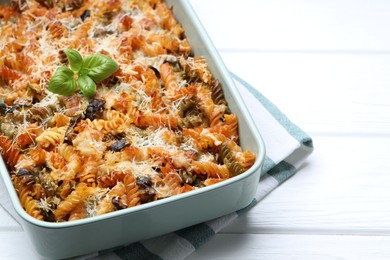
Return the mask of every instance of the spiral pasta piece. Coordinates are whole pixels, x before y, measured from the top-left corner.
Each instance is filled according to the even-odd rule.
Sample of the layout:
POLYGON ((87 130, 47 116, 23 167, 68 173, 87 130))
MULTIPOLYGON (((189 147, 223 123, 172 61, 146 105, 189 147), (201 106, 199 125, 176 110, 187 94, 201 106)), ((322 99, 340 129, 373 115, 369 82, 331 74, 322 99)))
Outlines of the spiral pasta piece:
POLYGON ((37 219, 42 220, 43 220, 43 215, 41 215, 39 206, 37 200, 33 198, 32 193, 32 189, 31 185, 26 184, 21 178, 15 177, 13 180, 15 187, 18 192, 20 202, 22 206, 26 211, 28 214, 37 219))
POLYGON ((92 120, 88 119, 86 121, 91 128, 95 129, 104 133, 108 133, 117 134, 123 132, 125 127, 125 122, 122 118, 118 117, 111 120, 105 120, 101 119, 90 121, 92 120))
POLYGON ((22 75, 16 71, 12 69, 5 65, 1 65, 0 68, 0 78, 7 81, 11 81, 19 79, 22 75))
POLYGON ((221 145, 219 155, 220 155, 220 159, 234 176, 242 173, 246 170, 244 167, 237 158, 237 154, 238 155, 242 154, 241 149, 232 142, 226 142, 221 145))
POLYGON ((136 121, 134 122, 137 126, 142 127, 152 127, 155 129, 162 127, 167 127, 170 129, 174 129, 178 127, 179 123, 179 119, 177 116, 169 114, 168 114, 147 113, 149 114, 143 114, 139 115, 136 121))
POLYGON ((197 174, 204 174, 208 176, 208 178, 213 178, 226 179, 230 177, 231 177, 230 174, 229 170, 226 165, 219 165, 213 162, 208 161, 202 162, 196 161, 192 163, 194 170, 197 174))
POLYGON ((33 160, 36 166, 41 166, 46 163, 47 156, 47 152, 43 149, 39 147, 35 147, 28 153, 29 157, 33 160))
POLYGON ((232 114, 225 114, 222 119, 222 123, 208 129, 212 133, 217 133, 222 134, 227 138, 235 142, 239 141, 238 140, 238 121, 236 115, 232 114))
POLYGON ((21 149, 12 144, 12 140, 7 137, 3 135, 0 135, 0 142, 1 154, 3 158, 8 166, 13 167, 17 164, 21 157, 21 149))
POLYGON ((244 151, 243 154, 242 152, 238 158, 238 161, 239 159, 241 165, 247 170, 255 163, 256 155, 248 151, 244 151))
POLYGON ((115 171, 110 172, 99 177, 97 181, 98 181, 99 185, 105 188, 110 188, 114 187, 117 183, 124 180, 124 178, 126 175, 127 174, 122 171, 118 170, 113 170, 115 171))
POLYGON ((85 200, 92 194, 93 190, 84 183, 79 183, 81 184, 77 185, 76 189, 71 192, 57 207, 53 212, 57 219, 62 219, 78 206, 83 203, 85 203, 85 200))
POLYGON ((164 48, 170 51, 171 51, 175 52, 179 50, 180 44, 179 40, 175 37, 170 35, 164 34, 149 34, 147 39, 148 41, 153 43, 156 42, 162 46, 164 48))
POLYGON ((63 172, 61 179, 65 179, 70 180, 74 179, 77 174, 81 169, 82 164, 82 160, 74 147, 70 146, 66 144, 62 144, 59 148, 59 154, 64 158, 67 163, 64 169, 67 170, 63 172))
POLYGON ((69 221, 73 221, 85 218, 88 216, 85 206, 81 203, 80 202, 69 214, 68 222, 69 221))
POLYGON ((0 6, 0 12, 3 18, 5 19, 9 19, 14 16, 16 15, 16 11, 15 8, 14 8, 10 6, 2 6, 4 5, 0 6))
POLYGON ((186 128, 184 129, 183 130, 183 134, 187 136, 192 138, 193 143, 196 145, 197 149, 201 151, 206 150, 210 148, 217 147, 227 139, 224 135, 220 134, 217 132, 212 133, 209 129, 205 128, 196 128, 190 129, 186 128))
POLYGON ((166 191, 165 196, 172 196, 178 194, 180 194, 182 190, 181 191, 182 185, 182 181, 180 177, 177 173, 171 172, 167 174, 166 175, 163 179, 164 182, 166 187, 165 186, 166 191))
POLYGON ((140 200, 138 188, 134 177, 131 173, 129 173, 125 176, 124 181, 126 196, 126 204, 128 208, 131 207, 133 207, 140 204, 140 200))
POLYGON ((168 63, 163 63, 160 67, 160 72, 161 78, 163 82, 165 88, 168 95, 169 96, 173 96, 175 92, 179 87, 177 80, 174 74, 174 72, 172 66, 168 63))
POLYGON ((118 209, 116 205, 112 202, 115 198, 119 198, 117 199, 118 201, 120 197, 121 199, 123 195, 126 194, 126 188, 123 182, 118 182, 107 194, 98 206, 97 209, 97 215, 101 215, 118 209))
POLYGON ((210 122, 210 126, 212 127, 216 125, 218 125, 222 123, 221 119, 225 111, 226 107, 223 105, 219 105, 215 104, 211 97, 211 91, 207 88, 204 87, 200 84, 198 84, 198 89, 196 97, 200 105, 200 108, 205 114, 208 118, 210 122))
POLYGON ((182 25, 178 24, 172 12, 166 5, 162 3, 158 3, 156 6, 156 12, 161 19, 160 22, 161 26, 165 29, 170 30, 179 38, 184 31, 184 29, 180 26, 182 25))
POLYGON ((55 38, 66 37, 68 36, 68 29, 65 27, 63 25, 60 21, 55 21, 55 22, 49 25, 49 30, 51 37, 55 38))
POLYGON ((55 127, 48 129, 40 134, 36 139, 37 144, 41 147, 47 150, 51 150, 52 149, 59 144, 62 143, 65 135, 66 129, 66 127, 55 127))
MULTIPOLYGON (((211 82, 212 76, 211 72, 209 71, 208 66, 204 57, 183 57, 183 56, 179 58, 179 61, 185 72, 189 77, 196 79, 198 78, 203 82, 207 84, 211 82)), ((223 98, 222 88, 217 89, 219 99, 223 98)), ((213 99, 218 105, 218 100, 213 99)), ((213 92, 213 96, 215 96, 214 91, 211 92, 213 92)))
POLYGON ((95 187, 97 182, 96 178, 97 178, 98 167, 102 162, 99 160, 95 160, 97 159, 89 157, 85 158, 84 158, 83 162, 84 162, 81 166, 79 171, 76 173, 76 177, 78 177, 80 182, 85 183, 89 186, 91 186, 95 187))
POLYGON ((19 131, 19 132, 15 138, 16 143, 21 147, 25 147, 33 143, 38 135, 39 135, 44 131, 36 124, 29 124, 23 132, 19 131))

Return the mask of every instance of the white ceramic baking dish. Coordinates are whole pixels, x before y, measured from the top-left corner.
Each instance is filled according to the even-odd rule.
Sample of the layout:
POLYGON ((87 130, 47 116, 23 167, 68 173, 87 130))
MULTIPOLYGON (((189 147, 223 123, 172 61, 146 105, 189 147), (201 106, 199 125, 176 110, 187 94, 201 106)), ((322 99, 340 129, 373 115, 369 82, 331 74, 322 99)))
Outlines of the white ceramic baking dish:
MULTIPOLYGON (((217 52, 187 0, 166 0, 167 4, 173 7, 174 14, 185 29, 187 36, 196 55, 201 55, 205 57, 213 74, 222 84, 225 96, 230 108, 239 117, 240 145, 258 155, 255 164, 247 171, 242 174, 223 182, 183 194, 145 204, 139 206, 73 222, 53 223, 36 220, 25 212, 21 205, 4 163, 0 158, 0 166, 1 178, 16 211, 21 216, 21 224, 29 236, 38 254, 44 258, 63 258, 76 256, 110 248, 153 237, 177 230, 227 214, 245 207, 253 200, 259 181, 261 168, 265 154, 265 148, 262 140, 229 74, 217 52)), ((7 1, 1 0, 2 4, 7 1)))

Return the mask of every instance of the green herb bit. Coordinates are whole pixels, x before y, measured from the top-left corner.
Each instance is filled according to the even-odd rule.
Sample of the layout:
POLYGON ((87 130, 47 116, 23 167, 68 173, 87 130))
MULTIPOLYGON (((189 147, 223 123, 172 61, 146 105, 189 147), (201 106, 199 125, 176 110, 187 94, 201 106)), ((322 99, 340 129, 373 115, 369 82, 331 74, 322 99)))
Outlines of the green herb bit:
POLYGON ((64 51, 69 61, 70 66, 73 71, 77 73, 83 66, 83 59, 81 55, 78 51, 71 49, 65 49, 64 51))
POLYGON ((48 90, 54 93, 66 96, 69 96, 73 94, 77 87, 77 85, 76 81, 74 77, 74 72, 66 66, 62 66, 57 69, 55 73, 51 79, 48 86, 48 90))
POLYGON ((95 82, 88 76, 86 75, 82 75, 78 78, 78 82, 80 89, 84 96, 89 97, 93 96, 96 92, 96 86, 95 82))
POLYGON ((118 70, 118 64, 109 57, 105 55, 101 54, 93 54, 95 55, 86 56, 84 60, 84 66, 83 68, 89 77, 96 81, 101 81, 107 78, 111 75, 116 71, 118 70))
POLYGON ((76 90, 79 87, 84 96, 91 97, 96 94, 96 83, 105 79, 112 75, 119 67, 117 63, 108 56, 101 54, 88 55, 83 59, 80 53, 76 50, 70 49, 63 50, 69 60, 70 68, 65 66, 59 67, 49 82, 48 90, 54 93, 67 96, 72 95, 76 90))

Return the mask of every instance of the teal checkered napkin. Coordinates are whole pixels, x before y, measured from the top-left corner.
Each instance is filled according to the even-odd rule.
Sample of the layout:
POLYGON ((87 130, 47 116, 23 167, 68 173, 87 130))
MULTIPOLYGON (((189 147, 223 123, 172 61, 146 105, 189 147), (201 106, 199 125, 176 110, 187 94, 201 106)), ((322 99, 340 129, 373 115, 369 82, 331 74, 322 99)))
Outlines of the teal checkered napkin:
MULTIPOLYGON (((266 147, 266 158, 262 170, 262 175, 256 196, 250 205, 243 209, 213 220, 158 237, 138 242, 122 247, 108 250, 76 258, 74 259, 93 259, 103 260, 110 259, 114 260, 127 259, 183 259, 187 257, 198 248, 209 240, 223 228, 231 223, 242 214, 246 212, 256 205, 264 197, 294 174, 306 158, 313 150, 312 139, 295 125, 268 100, 254 88, 235 75, 232 76, 236 84, 250 111, 255 111, 252 116, 264 140, 266 147)), ((19 219, 6 193, 0 191, 0 204, 5 209, 13 216, 15 220, 19 219)), ((18 230, 22 227, 12 227, 18 230)))
POLYGON ((264 140, 266 147, 266 158, 262 170, 262 176, 255 198, 250 205, 243 209, 225 216, 200 224, 158 237, 131 244, 127 246, 96 253, 96 254, 83 257, 83 259, 116 260, 121 259, 183 259, 187 257, 198 248, 209 240, 223 228, 231 223, 242 214, 246 212, 256 205, 259 201, 289 178, 296 173, 303 161, 310 155, 313 150, 313 146, 312 139, 298 127, 294 124, 276 107, 266 98, 254 88, 237 76, 233 75, 236 84, 250 111, 256 112, 251 114, 264 140))

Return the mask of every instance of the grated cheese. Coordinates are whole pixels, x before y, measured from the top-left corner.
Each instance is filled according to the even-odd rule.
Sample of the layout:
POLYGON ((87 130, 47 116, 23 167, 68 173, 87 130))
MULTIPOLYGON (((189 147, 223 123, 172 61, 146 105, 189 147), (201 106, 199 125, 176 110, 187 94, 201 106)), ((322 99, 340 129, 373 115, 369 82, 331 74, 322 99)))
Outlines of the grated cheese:
MULTIPOLYGON (((41 220, 62 222, 82 217, 78 209, 89 217, 97 216, 100 205, 109 210, 118 210, 110 200, 111 191, 118 192, 119 204, 130 206, 124 180, 131 175, 135 178, 147 177, 147 184, 137 184, 140 194, 134 201, 140 204, 196 189, 208 183, 211 173, 198 173, 197 163, 219 164, 221 144, 228 141, 237 164, 244 160, 240 157, 251 156, 249 152, 242 153, 240 147, 233 141, 237 135, 234 130, 218 132, 218 126, 225 127, 224 122, 209 122, 224 116, 227 106, 215 104, 212 98, 211 74, 204 59, 193 56, 180 24, 175 20, 171 9, 162 1, 137 0, 97 1, 84 1, 81 7, 70 6, 71 2, 53 1, 54 8, 43 7, 45 1, 26 0, 23 8, 15 12, 15 17, 8 19, 0 18, 0 68, 10 69, 0 76, 0 95, 2 107, 0 118, 0 151, 4 157, 20 156, 20 158, 6 158, 14 182, 23 187, 20 176, 16 174, 21 169, 33 171, 36 184, 41 185, 44 192, 38 196, 34 192, 27 194, 38 206, 39 210, 24 205, 28 213, 41 220), (47 89, 50 80, 60 66, 70 66, 69 61, 64 53, 67 48, 77 49, 82 56, 100 53, 108 56, 118 64, 119 69, 102 81, 96 82, 97 94, 89 99, 83 96, 79 87, 72 96, 66 97, 51 93, 47 89), (59 207, 72 194, 85 198, 69 212, 59 212, 59 207), (174 39, 174 50, 166 48, 166 39, 174 39), (28 132, 36 125, 39 133, 37 138, 28 132), (20 148, 20 141, 24 137, 32 139, 20 148), (168 63, 170 67, 159 75, 163 63, 168 63), (80 18, 80 13, 90 10, 89 16, 80 18), (200 131, 200 138, 205 137, 207 142, 196 140, 200 131), (88 193, 74 194, 75 190, 88 193)), ((217 172, 211 177, 215 178, 223 175, 217 172)), ((73 78, 78 81, 78 74, 73 78)))

